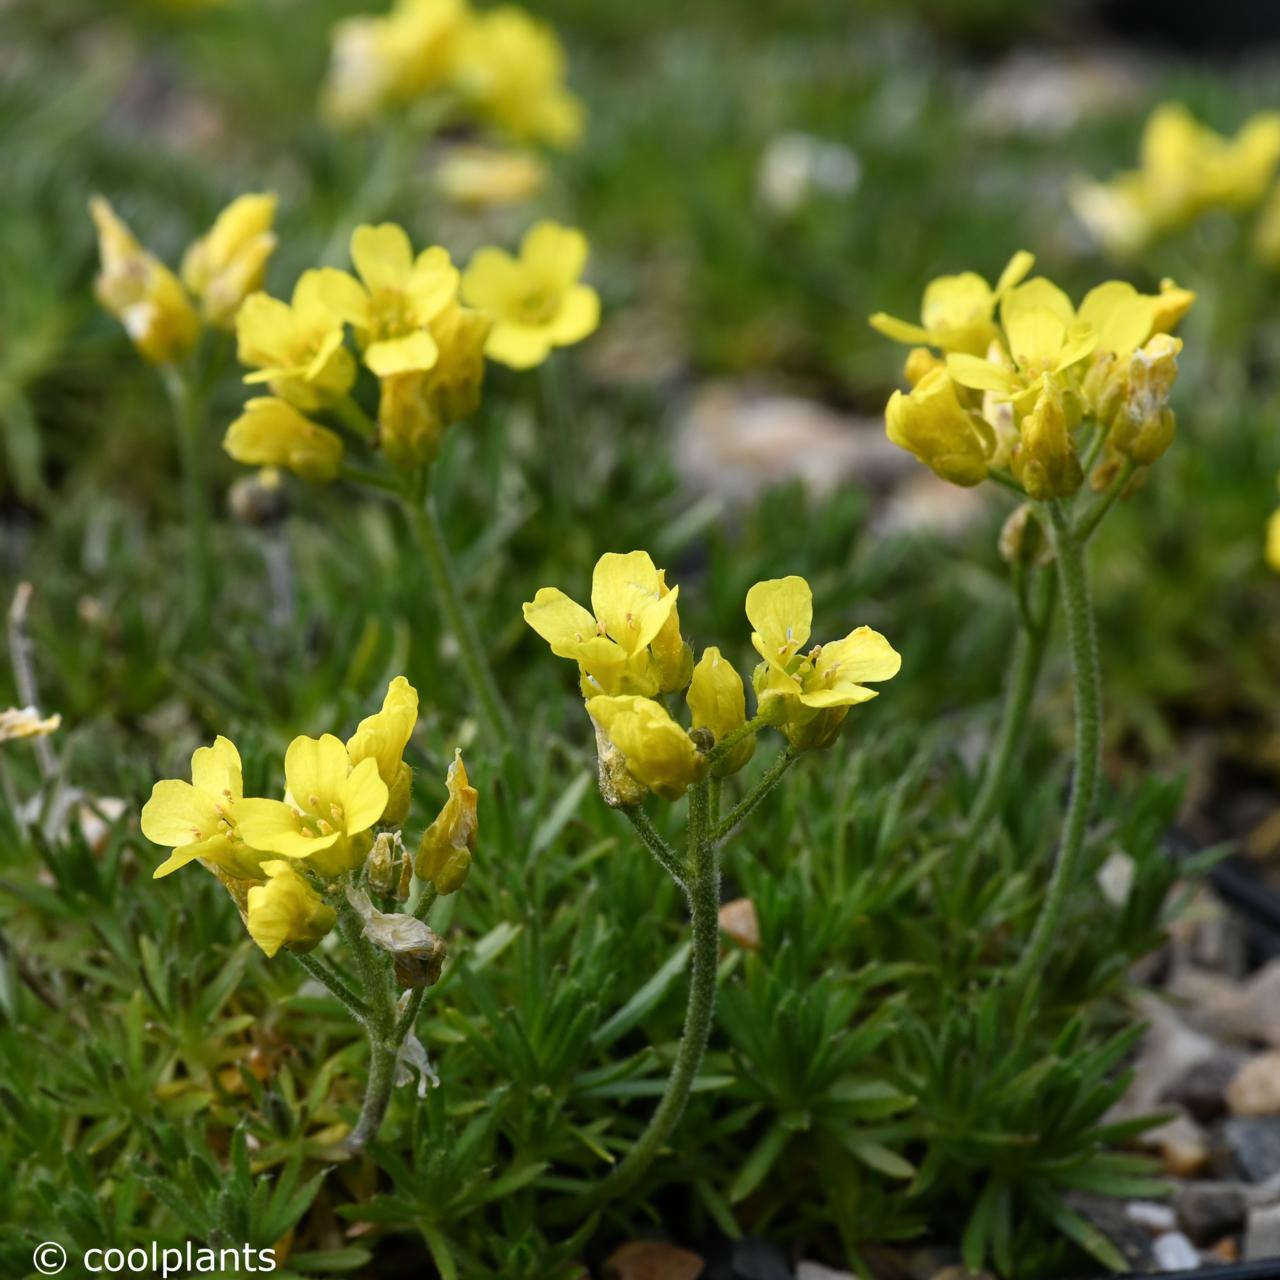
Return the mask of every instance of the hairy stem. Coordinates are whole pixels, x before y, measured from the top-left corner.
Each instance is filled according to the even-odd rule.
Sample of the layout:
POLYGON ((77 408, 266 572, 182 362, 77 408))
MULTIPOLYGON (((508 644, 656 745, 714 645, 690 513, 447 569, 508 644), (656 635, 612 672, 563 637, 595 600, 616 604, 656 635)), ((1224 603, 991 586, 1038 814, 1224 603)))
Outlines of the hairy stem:
POLYGON ((357 1154, 377 1135, 389 1105, 394 1083, 400 1042, 386 1032, 378 1032, 371 1026, 369 1030, 370 1066, 365 1095, 357 1124, 346 1139, 345 1146, 348 1153, 357 1154))
POLYGON ((706 755, 706 760, 709 765, 713 765, 725 756, 740 742, 750 736, 758 733, 769 724, 764 717, 757 715, 718 741, 706 755))
POLYGON ((1046 895, 1029 941, 1016 969, 1015 980, 1027 984, 1028 1000, 1034 992, 1031 986, 1043 973, 1051 946, 1059 931, 1069 895, 1078 881, 1087 831, 1098 784, 1101 744, 1101 696, 1099 659, 1083 543, 1060 504, 1052 501, 1048 505, 1075 681, 1075 759, 1073 783, 1064 829, 1046 895))
POLYGON ((626 1193, 641 1178, 667 1142, 685 1108, 704 1055, 714 1015, 719 935, 719 869, 716 844, 709 831, 707 786, 704 782, 689 792, 688 860, 690 868, 688 895, 692 926, 692 945, 689 994, 682 1037, 664 1093, 643 1134, 617 1167, 597 1185, 590 1197, 592 1208, 626 1193))
POLYGON ((640 807, 632 807, 621 810, 630 822, 651 854, 683 891, 687 892, 687 870, 682 864, 679 855, 655 828, 647 814, 640 807))
POLYGON ((480 705, 481 715, 492 738, 503 744, 512 743, 514 728, 502 700, 473 622, 465 606, 439 522, 431 499, 428 495, 421 503, 407 501, 406 506, 420 546, 430 582, 446 626, 457 643, 464 673, 480 705))
POLYGON ((798 757, 798 752, 788 745, 774 760, 751 791, 713 828, 711 838, 717 843, 725 838, 741 821, 745 819, 776 785, 798 757))
POLYGON ((1050 627, 1056 579, 1054 569, 1047 568, 1040 571, 1035 590, 1035 600, 1029 611, 1018 610, 1019 628, 1013 659, 1006 686, 1001 720, 978 794, 975 798, 968 819, 969 833, 974 833, 987 824, 995 814, 1005 793, 1008 775, 1022 742, 1027 718, 1043 664, 1050 627))
POLYGON ((344 1006, 353 1018, 363 1026, 367 1026, 370 1018, 370 1009, 338 976, 311 953, 291 952, 298 964, 312 977, 328 989, 344 1006))

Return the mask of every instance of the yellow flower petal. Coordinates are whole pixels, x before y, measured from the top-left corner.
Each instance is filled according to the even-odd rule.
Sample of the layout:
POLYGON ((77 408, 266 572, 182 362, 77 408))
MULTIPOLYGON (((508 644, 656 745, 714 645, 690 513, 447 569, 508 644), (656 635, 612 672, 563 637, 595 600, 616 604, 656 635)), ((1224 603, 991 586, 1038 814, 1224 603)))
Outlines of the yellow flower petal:
POLYGON ((878 332, 895 341, 913 345, 933 345, 933 339, 927 330, 918 325, 911 324, 882 312, 878 312, 869 317, 869 324, 878 332))
POLYGON ((212 798, 190 783, 180 780, 164 780, 155 783, 150 798, 144 806, 140 818, 143 835, 154 843, 169 846, 182 846, 198 844, 218 833, 220 817, 212 798))
POLYGON ((388 803, 389 793, 388 786, 379 775, 377 759, 367 758, 356 765, 342 783, 339 795, 344 818, 344 830, 348 836, 360 834, 374 825, 382 815, 388 803))
POLYGON ((746 598, 746 615, 753 628, 752 644, 763 659, 781 672, 809 638, 812 622, 812 593, 806 579, 795 575, 783 578, 764 581, 751 586, 746 598))
POLYGON ((408 372, 429 370, 434 366, 440 352, 434 338, 424 328, 404 336, 373 342, 364 350, 363 357, 365 365, 381 379, 408 372))
POLYGON ((678 587, 664 594, 658 572, 647 552, 635 551, 626 554, 608 553, 601 556, 593 573, 591 600, 593 612, 611 638, 630 654, 648 646, 665 623, 676 603, 678 587))
POLYGON ((522 606, 524 619, 533 630, 549 644, 553 653, 562 658, 578 659, 584 643, 598 635, 596 619, 588 611, 557 588, 545 587, 538 590, 532 602, 527 602, 522 606))
POLYGON ((485 353, 490 359, 516 370, 524 370, 535 367, 543 362, 552 351, 552 343, 546 328, 512 323, 496 322, 486 342, 485 353))
POLYGON ((572 345, 587 337, 598 328, 600 317, 600 298, 595 289, 589 286, 578 284, 568 289, 557 315, 548 328, 547 335, 552 344, 556 346, 572 345))
POLYGON ((1127 356, 1144 343, 1152 332, 1156 309, 1156 299, 1139 293, 1129 282, 1112 280, 1095 287, 1085 296, 1078 313, 1078 319, 1092 326, 1097 335, 1096 347, 1097 351, 1127 356))
POLYGON ((580 278, 588 257, 588 241, 581 231, 545 219, 531 227, 522 240, 520 257, 525 265, 537 273, 549 284, 566 289, 580 278))
POLYGON ((377 226, 359 225, 353 232, 350 245, 351 258, 362 281, 371 292, 395 289, 403 285, 413 269, 413 254, 409 237, 403 228, 393 223, 384 223, 377 226))
POLYGON ((243 797, 242 767, 241 760, 236 746, 226 737, 219 735, 212 746, 197 749, 192 758, 192 781, 195 787, 209 796, 223 796, 230 801, 243 797))

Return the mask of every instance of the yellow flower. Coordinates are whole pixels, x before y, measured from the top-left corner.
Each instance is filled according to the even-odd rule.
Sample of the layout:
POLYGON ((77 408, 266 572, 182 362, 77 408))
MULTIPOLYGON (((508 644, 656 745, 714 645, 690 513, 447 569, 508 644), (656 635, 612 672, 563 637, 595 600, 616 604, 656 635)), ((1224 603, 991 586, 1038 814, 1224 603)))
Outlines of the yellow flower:
POLYGON ((154 363, 175 363, 188 356, 200 333, 200 320, 179 279, 152 254, 142 248, 125 223, 116 215, 107 201, 96 195, 90 202, 90 210, 98 231, 101 270, 94 284, 99 302, 121 321, 141 356, 154 363))
POLYGON ((324 482, 333 480, 340 470, 343 448, 342 440, 336 433, 307 419, 284 400, 268 397, 250 399, 241 415, 228 427, 222 446, 232 458, 247 465, 286 468, 309 480, 324 482))
POLYGON ((494 322, 485 350, 492 359, 516 369, 528 369, 543 362, 553 348, 575 344, 594 332, 599 323, 600 301, 595 289, 579 282, 589 252, 586 239, 581 232, 545 220, 532 227, 523 238, 519 258, 493 246, 477 250, 463 275, 461 289, 463 300, 489 314, 494 322))
POLYGON ((378 820, 389 825, 401 825, 408 813, 413 772, 402 758, 417 721, 419 699, 417 691, 404 676, 398 676, 390 682, 380 711, 362 720, 347 744, 348 756, 353 766, 370 757, 376 761, 378 773, 388 790, 388 802, 378 820))
POLYGON ((1278 186, 1267 200, 1259 214, 1253 234, 1253 243, 1255 251, 1264 265, 1272 269, 1280 268, 1280 186, 1278 186))
POLYGON ((470 786, 460 750, 455 750, 455 757, 447 772, 448 799, 436 819, 423 835, 415 861, 415 870, 418 876, 433 883, 439 894, 447 895, 460 888, 468 877, 478 834, 478 791, 470 786))
POLYGON ((900 671, 901 657, 881 634, 863 625, 841 640, 815 647, 805 656, 800 652, 810 637, 812 618, 812 593, 806 580, 795 575, 754 584, 746 598, 746 614, 753 627, 752 644, 763 660, 753 678, 761 714, 780 727, 795 750, 810 750, 831 744, 850 708, 877 696, 864 682, 889 680, 900 671))
POLYGON ((331 64, 321 98, 322 113, 335 124, 343 127, 361 124, 393 107, 406 105, 418 98, 445 88, 453 71, 458 38, 464 30, 467 9, 462 0, 400 0, 386 16, 358 16, 339 23, 333 28, 331 64))
POLYGON ((272 392, 304 412, 315 412, 341 399, 350 391, 356 376, 355 361, 343 345, 343 322, 325 303, 326 280, 331 269, 305 271, 297 282, 289 304, 260 292, 247 297, 235 316, 239 361, 255 370, 243 379, 247 384, 266 383, 272 392))
POLYGON ((1008 357, 1008 364, 1001 358, 983 358, 963 352, 948 354, 947 369, 958 384, 978 390, 991 391, 1014 401, 1019 409, 1027 409, 1038 395, 1043 374, 1060 374, 1087 358, 1098 344, 1098 334, 1091 324, 1079 318, 1066 294, 1042 276, 1011 289, 1001 301, 1000 316, 1006 348, 993 354, 1008 357))
POLYGON ((939 367, 926 374, 907 396, 895 390, 886 407, 886 431, 889 441, 912 454, 944 479, 961 486, 975 486, 985 478, 994 450, 995 438, 990 426, 959 403, 954 384, 944 366, 939 367))
POLYGON ((205 320, 213 326, 226 329, 233 328, 237 310, 248 295, 261 288, 267 263, 278 242, 272 227, 278 201, 274 194, 246 194, 237 198, 220 213, 209 232, 191 244, 182 262, 182 279, 193 296, 199 300, 205 320))
POLYGON ((1112 427, 1111 442, 1115 449, 1141 466, 1151 465, 1166 451, 1173 439, 1176 423, 1168 402, 1178 369, 1177 359, 1182 347, 1181 339, 1159 332, 1132 354, 1129 361, 1124 404, 1112 427))
POLYGON ((1083 481, 1083 472, 1068 425, 1062 390, 1054 376, 1044 373, 1034 407, 1023 419, 1020 429, 1020 441, 1013 453, 1012 462, 1014 474, 1029 496, 1037 500, 1066 497, 1076 493, 1083 481))
POLYGON ((380 446, 395 466, 414 467, 435 461, 445 427, 473 415, 479 407, 485 371, 484 348, 492 323, 487 315, 452 302, 431 321, 429 328, 440 353, 431 369, 397 374, 381 379, 378 421, 380 446))
POLYGON ((247 930, 255 942, 270 959, 283 947, 295 952, 307 952, 314 948, 336 924, 336 914, 290 862, 274 860, 263 863, 262 870, 269 877, 265 884, 256 885, 248 890, 246 920, 247 930))
POLYGON ((938 348, 944 352, 964 352, 977 356, 985 353, 996 334, 993 318, 995 307, 1005 293, 1024 278, 1034 263, 1034 255, 1020 250, 1010 259, 993 290, 982 276, 969 272, 935 278, 926 286, 922 304, 922 324, 915 325, 880 312, 869 317, 871 326, 894 341, 938 348))
POLYGON ((1267 527, 1266 548, 1266 558, 1268 565, 1274 570, 1280 573, 1280 509, 1270 516, 1267 527))
MULTIPOLYGON (((608 553, 600 557, 593 574, 591 601, 594 616, 556 588, 541 587, 533 601, 523 604, 524 620, 549 644, 554 654, 578 662, 584 696, 634 694, 648 697, 680 687, 664 683, 664 670, 651 649, 675 612, 679 588, 669 589, 647 552, 635 551, 626 554, 608 553)), ((666 676, 678 679, 680 672, 667 668, 666 676)))
POLYGON ((472 146, 456 146, 449 149, 438 165, 434 176, 436 185, 446 198, 463 207, 479 209, 523 202, 537 194, 545 182, 545 167, 535 155, 528 151, 472 146))
MULTIPOLYGON (((744 683, 734 667, 723 659, 717 647, 707 647, 694 669, 686 698, 692 714, 692 728, 709 730, 716 744, 746 724, 744 683)), ((740 770, 753 755, 757 739, 752 735, 743 739, 711 768, 715 776, 726 776, 740 770)))
POLYGON ((628 773, 638 782, 669 802, 679 799, 689 787, 706 776, 706 763, 686 731, 677 724, 660 704, 644 696, 594 696, 586 701, 587 712, 611 745, 621 753, 628 773))
POLYGON ((1172 331, 1195 303, 1197 297, 1196 292, 1179 287, 1173 279, 1166 277, 1161 280, 1160 293, 1154 298, 1155 310, 1152 333, 1167 333, 1172 331))
POLYGON ((153 872, 154 878, 162 878, 197 858, 239 879, 258 878, 262 854, 252 847, 238 828, 239 809, 243 802, 242 764, 237 749, 227 738, 219 736, 211 747, 198 748, 191 758, 192 781, 168 780, 157 782, 141 814, 141 829, 148 841, 174 849, 170 857, 153 872))
POLYGON ((564 85, 567 57, 553 29, 514 5, 502 5, 472 19, 459 41, 454 72, 456 84, 468 106, 513 141, 545 142, 562 148, 575 142, 582 133, 584 111, 581 103, 564 85))
POLYGON ((308 866, 322 876, 336 876, 360 866, 373 841, 367 834, 387 808, 389 790, 379 773, 378 760, 369 755, 354 766, 342 741, 329 733, 318 739, 302 736, 293 739, 285 755, 286 800, 246 799, 238 808, 238 824, 243 837, 257 848, 289 858, 305 859, 308 866))
POLYGON ((367 367, 380 377, 432 368, 440 352, 428 325, 455 299, 459 278, 446 250, 435 245, 414 256, 408 234, 396 224, 358 226, 351 237, 350 253, 360 279, 337 270, 326 271, 321 293, 332 312, 353 325, 367 367))
POLYGON ((12 707, 0 711, 0 743, 22 739, 47 736, 55 732, 61 725, 61 717, 58 713, 43 719, 34 705, 23 708, 12 707))

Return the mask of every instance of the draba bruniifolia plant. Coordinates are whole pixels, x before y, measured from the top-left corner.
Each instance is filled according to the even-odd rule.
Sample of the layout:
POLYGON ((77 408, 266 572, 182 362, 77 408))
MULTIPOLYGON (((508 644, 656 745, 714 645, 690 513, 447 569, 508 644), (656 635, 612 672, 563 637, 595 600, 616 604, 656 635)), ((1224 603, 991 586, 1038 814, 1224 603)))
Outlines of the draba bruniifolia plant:
POLYGON ((448 801, 410 855, 401 829, 409 813, 413 774, 402 758, 417 719, 418 694, 403 676, 391 681, 381 710, 362 721, 346 743, 333 735, 294 738, 284 757, 285 799, 244 797, 240 757, 233 743, 222 736, 193 754, 190 781, 158 781, 140 817, 145 837, 174 851, 153 873, 158 879, 194 861, 216 876, 230 894, 253 940, 269 958, 285 949, 339 1000, 366 1033, 370 1051, 368 1084, 360 1114, 344 1145, 354 1155, 377 1135, 397 1080, 407 1083, 416 1069, 422 1093, 435 1076, 414 1028, 427 989, 440 977, 446 947, 425 920, 438 897, 459 890, 468 876, 477 833, 477 791, 471 787, 459 752, 447 772, 448 801), (324 942, 335 932, 339 947, 324 942))
POLYGON ((692 935, 688 1002, 679 1049, 659 1103, 642 1135, 590 1195, 594 1205, 624 1194, 640 1178, 671 1135, 685 1107, 704 1055, 714 1015, 720 881, 719 850, 803 753, 834 744, 851 707, 877 696, 865 683, 888 680, 898 673, 901 659, 883 635, 863 625, 837 641, 804 650, 812 627, 812 594, 805 579, 794 576, 757 583, 745 598, 752 643, 761 659, 753 677, 757 713, 748 719, 743 679, 717 648, 705 648, 696 664, 691 646, 682 637, 677 606, 678 594, 645 551, 603 554, 594 569, 590 612, 556 588, 544 587, 524 607, 524 618, 557 655, 578 663, 581 692, 596 735, 599 789, 606 803, 628 818, 645 847, 686 896, 692 935), (759 734, 769 727, 779 730, 787 742, 759 778, 726 812, 722 812, 722 785, 751 759, 759 734), (643 806, 651 794, 669 805, 687 796, 684 850, 665 840, 643 806), (689 729, 676 720, 666 704, 683 692, 690 715, 689 729))
POLYGON ((969 819, 975 832, 997 813, 1025 727, 1044 653, 1056 582, 1064 613, 1075 682, 1075 757, 1072 789, 1055 864, 1038 917, 1013 977, 1031 994, 1045 967, 1070 892, 1079 879, 1087 830, 1098 787, 1102 715, 1099 661, 1086 561, 1086 545, 1114 504, 1170 446, 1176 428, 1170 398, 1182 342, 1170 333, 1195 301, 1195 295, 1165 279, 1157 296, 1140 294, 1130 283, 1112 280, 1093 288, 1077 309, 1063 291, 1043 276, 1026 280, 1034 259, 1020 251, 1010 261, 994 288, 973 272, 935 279, 925 288, 920 325, 878 314, 870 319, 876 330, 913 346, 904 368, 912 391, 894 393, 886 408, 887 436, 951 483, 971 487, 989 478, 1024 499, 1003 532, 1001 551, 1011 567, 1020 626, 998 733, 969 819))

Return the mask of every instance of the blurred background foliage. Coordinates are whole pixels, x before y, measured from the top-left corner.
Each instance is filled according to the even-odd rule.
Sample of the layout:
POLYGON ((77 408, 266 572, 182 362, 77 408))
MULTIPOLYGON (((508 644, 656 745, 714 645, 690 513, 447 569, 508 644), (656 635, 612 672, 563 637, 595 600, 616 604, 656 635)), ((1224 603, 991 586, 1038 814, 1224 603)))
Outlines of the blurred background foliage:
MULTIPOLYGON (((445 762, 475 729, 404 530, 392 508, 291 483, 289 518, 268 530, 220 520, 218 591, 207 636, 178 638, 182 513, 167 409, 157 380, 91 298, 95 253, 85 201, 100 190, 168 262, 240 190, 277 190, 281 243, 267 280, 278 295, 353 221, 379 135, 333 136, 314 113, 332 22, 363 7, 348 0, 250 0, 216 5, 13 0, 0 7, 0 588, 37 584, 30 624, 43 707, 64 714, 59 761, 75 821, 33 821, 36 768, 26 749, 6 750, 1 851, 0 1162, 0 1259, 20 1275, 36 1238, 90 1245, 213 1237, 291 1249, 294 1275, 395 1267, 428 1249, 443 1276, 570 1276, 583 1255, 661 1218, 678 1233, 759 1231, 840 1264, 868 1258, 868 1246, 963 1225, 970 1256, 1024 1276, 1115 1259, 1070 1215, 1068 1191, 1147 1187, 1103 1118, 1128 1042, 1112 1042, 1128 962, 1157 941, 1175 871, 1160 846, 1170 824, 1189 821, 1202 842, 1242 831, 1241 791, 1274 798, 1280 766, 1280 587, 1262 564, 1262 524, 1276 501, 1280 290, 1232 223, 1212 218, 1125 268, 1141 289, 1170 274, 1201 296, 1186 324, 1176 447, 1100 535, 1095 549, 1109 721, 1109 795, 1091 857, 1123 849, 1138 868, 1129 908, 1113 913, 1087 884, 1026 1041, 1000 1044, 999 975, 1034 913, 1060 801, 1070 688, 1060 654, 1050 662, 1023 790, 991 835, 969 841, 961 819, 992 724, 1014 616, 994 539, 1007 509, 998 495, 952 513, 948 491, 929 489, 923 519, 890 519, 895 485, 870 468, 827 492, 806 490, 781 444, 766 462, 771 483, 746 503, 689 473, 681 446, 707 387, 802 397, 832 408, 866 438, 900 375, 900 352, 865 325, 871 310, 914 316, 925 280, 947 270, 997 271, 1022 246, 1075 295, 1112 272, 1069 211, 1071 180, 1130 166, 1149 107, 1173 97, 1225 132, 1274 99, 1276 51, 1246 32, 1215 61, 1153 44, 1136 7, 954 0, 546 1, 533 7, 561 31, 590 121, 583 146, 555 159, 535 207, 477 212, 450 207, 433 183, 434 149, 413 150, 378 210, 463 258, 480 242, 512 242, 536 211, 584 228, 607 313, 602 333, 534 378, 493 371, 478 420, 448 435, 436 487, 469 594, 528 747, 527 759, 467 758, 482 793, 480 861, 449 925, 457 958, 428 1003, 422 1036, 445 1082, 419 1105, 403 1089, 374 1158, 316 1178, 356 1102, 361 1050, 330 1003, 254 952, 215 884, 191 873, 156 889, 134 816, 154 777, 182 776, 192 747, 223 731, 240 743, 252 788, 291 736, 353 725, 390 675, 404 671, 425 696, 414 753, 419 820, 436 809, 445 762), (571 677, 522 626, 517 604, 549 582, 581 595, 599 553, 645 546, 680 584, 685 633, 748 664, 743 593, 759 577, 807 575, 822 635, 867 622, 904 653, 903 676, 856 716, 844 745, 798 769, 728 856, 729 889, 756 901, 761 951, 726 946, 722 1023, 675 1153, 582 1240, 561 1225, 565 1200, 642 1121, 679 1028, 677 898, 595 796, 571 677), (786 138, 828 146, 826 176, 794 184, 786 138)), ((217 444, 241 396, 228 348, 207 436, 208 485, 221 496, 238 473, 217 444)))

